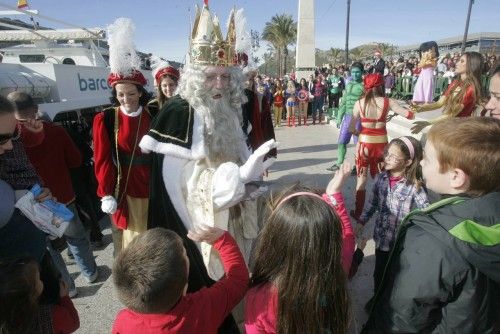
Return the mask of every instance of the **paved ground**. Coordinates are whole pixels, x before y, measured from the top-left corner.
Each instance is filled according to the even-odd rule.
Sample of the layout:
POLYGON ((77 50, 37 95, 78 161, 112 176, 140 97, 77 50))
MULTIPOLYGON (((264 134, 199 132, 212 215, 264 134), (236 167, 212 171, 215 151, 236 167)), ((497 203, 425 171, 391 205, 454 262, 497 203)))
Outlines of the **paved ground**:
MULTIPOLYGON (((268 180, 272 184, 271 189, 277 189, 298 181, 308 185, 325 188, 332 174, 326 170, 336 155, 336 141, 338 134, 336 127, 328 125, 317 125, 305 127, 289 128, 283 127, 276 129, 276 136, 280 144, 278 155, 278 160, 271 168, 268 180)), ((73 301, 80 315, 81 327, 77 333, 109 333, 115 316, 122 307, 113 290, 111 273, 113 248, 111 238, 109 224, 107 220, 101 222, 105 236, 105 247, 94 252, 100 272, 100 277, 96 283, 88 285, 80 274, 76 265, 66 258, 69 270, 75 278, 79 294, 73 301)), ((370 241, 365 250, 365 258, 356 276, 350 283, 350 290, 353 303, 354 318, 353 333, 359 332, 360 327, 366 320, 366 315, 362 307, 372 295, 372 276, 374 261, 374 244, 370 241)), ((348 209, 353 208, 354 202, 355 177, 351 177, 347 182, 344 192, 348 209)), ((347 159, 352 162, 354 154, 353 145, 348 148, 347 159)), ((369 231, 370 227, 364 230, 369 231)))

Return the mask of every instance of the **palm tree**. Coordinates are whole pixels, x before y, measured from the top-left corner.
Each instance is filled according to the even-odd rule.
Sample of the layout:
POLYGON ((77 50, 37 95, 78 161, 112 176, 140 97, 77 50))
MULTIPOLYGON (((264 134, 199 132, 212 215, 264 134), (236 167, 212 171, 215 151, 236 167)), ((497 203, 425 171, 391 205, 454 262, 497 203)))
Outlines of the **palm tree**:
POLYGON ((359 60, 364 57, 364 50, 363 52, 362 48, 358 47, 350 50, 350 55, 353 61, 355 60, 359 60))
POLYGON ((264 66, 263 67, 264 73, 268 74, 268 66, 271 71, 271 62, 277 59, 277 51, 272 44, 267 44, 266 50, 264 54, 263 55, 264 66))
POLYGON ((294 44, 296 40, 297 29, 297 25, 294 21, 291 15, 284 14, 278 15, 271 17, 271 21, 266 22, 262 35, 262 39, 271 43, 277 52, 278 72, 280 76, 286 73, 286 59, 288 55, 288 46, 294 44))
POLYGON ((382 43, 378 44, 378 47, 382 53, 382 55, 387 56, 392 55, 394 52, 394 46, 386 43, 382 43))
POLYGON ((267 74, 267 71, 268 63, 272 57, 272 52, 268 51, 263 54, 264 68, 264 73, 267 74))
POLYGON ((329 51, 329 57, 330 55, 332 62, 333 60, 333 66, 335 66, 337 61, 341 54, 342 50, 339 48, 335 48, 331 47, 329 51))

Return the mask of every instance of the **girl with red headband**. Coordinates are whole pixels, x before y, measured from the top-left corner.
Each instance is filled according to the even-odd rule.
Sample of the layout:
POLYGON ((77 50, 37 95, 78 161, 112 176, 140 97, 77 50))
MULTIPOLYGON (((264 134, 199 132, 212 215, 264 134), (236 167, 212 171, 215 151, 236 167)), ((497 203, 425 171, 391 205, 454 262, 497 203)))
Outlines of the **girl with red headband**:
POLYGON ((364 84, 365 90, 364 97, 356 102, 353 109, 353 117, 351 121, 350 129, 353 134, 359 134, 359 137, 356 150, 356 161, 357 177, 355 209, 351 214, 355 219, 358 219, 362 211, 365 201, 366 185, 368 170, 373 178, 381 169, 383 161, 384 149, 388 141, 387 136, 386 126, 388 111, 391 110, 404 117, 413 120, 414 114, 410 111, 401 107, 395 100, 385 97, 383 76, 379 73, 367 74, 364 80, 364 84), (359 133, 355 125, 359 117, 361 120, 361 130, 359 133))

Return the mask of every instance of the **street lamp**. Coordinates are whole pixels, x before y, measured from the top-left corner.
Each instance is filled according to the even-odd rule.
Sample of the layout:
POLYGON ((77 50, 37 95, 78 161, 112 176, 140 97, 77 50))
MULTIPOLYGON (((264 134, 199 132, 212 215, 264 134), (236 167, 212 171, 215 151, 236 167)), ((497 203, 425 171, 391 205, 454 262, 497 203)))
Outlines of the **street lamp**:
POLYGON ((350 11, 350 4, 351 0, 347 0, 347 12, 346 29, 346 33, 345 52, 345 62, 346 66, 349 66, 348 60, 349 58, 349 29, 350 11))
POLYGON ((474 2, 474 0, 469 0, 468 12, 466 21, 465 30, 462 43, 461 52, 463 54, 465 52, 467 36, 468 32, 470 17, 471 13, 472 5, 474 2))

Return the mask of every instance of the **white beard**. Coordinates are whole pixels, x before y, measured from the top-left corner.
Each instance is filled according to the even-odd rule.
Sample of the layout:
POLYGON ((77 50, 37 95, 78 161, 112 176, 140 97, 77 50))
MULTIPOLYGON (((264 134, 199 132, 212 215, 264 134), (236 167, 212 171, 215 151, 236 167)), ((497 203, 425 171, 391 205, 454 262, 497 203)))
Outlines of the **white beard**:
POLYGON ((210 98, 205 102, 208 102, 206 106, 208 112, 204 112, 205 128, 205 143, 207 147, 209 159, 213 162, 218 165, 225 162, 232 162, 239 163, 242 155, 240 151, 243 143, 245 139, 238 120, 237 111, 232 108, 227 100, 223 98, 216 100, 210 98))
POLYGON ((212 166, 217 166, 225 162, 233 162, 238 163, 244 161, 248 156, 248 151, 245 144, 246 138, 241 128, 242 114, 241 105, 247 101, 244 91, 244 77, 240 70, 235 68, 227 69, 231 75, 230 85, 222 91, 215 91, 205 87, 206 74, 203 71, 203 67, 199 67, 191 65, 187 65, 183 70, 178 86, 177 93, 183 98, 201 115, 203 120, 205 144, 207 152, 207 157, 212 166), (222 97, 218 99, 212 99, 219 92, 222 97))
POLYGON ((212 91, 204 100, 204 105, 198 108, 202 114, 204 122, 205 143, 208 153, 208 157, 211 163, 217 166, 225 162, 233 162, 237 163, 241 162, 242 154, 241 150, 244 146, 245 138, 239 120, 238 113, 240 111, 231 106, 228 99, 223 95, 218 99, 213 99, 212 91))

